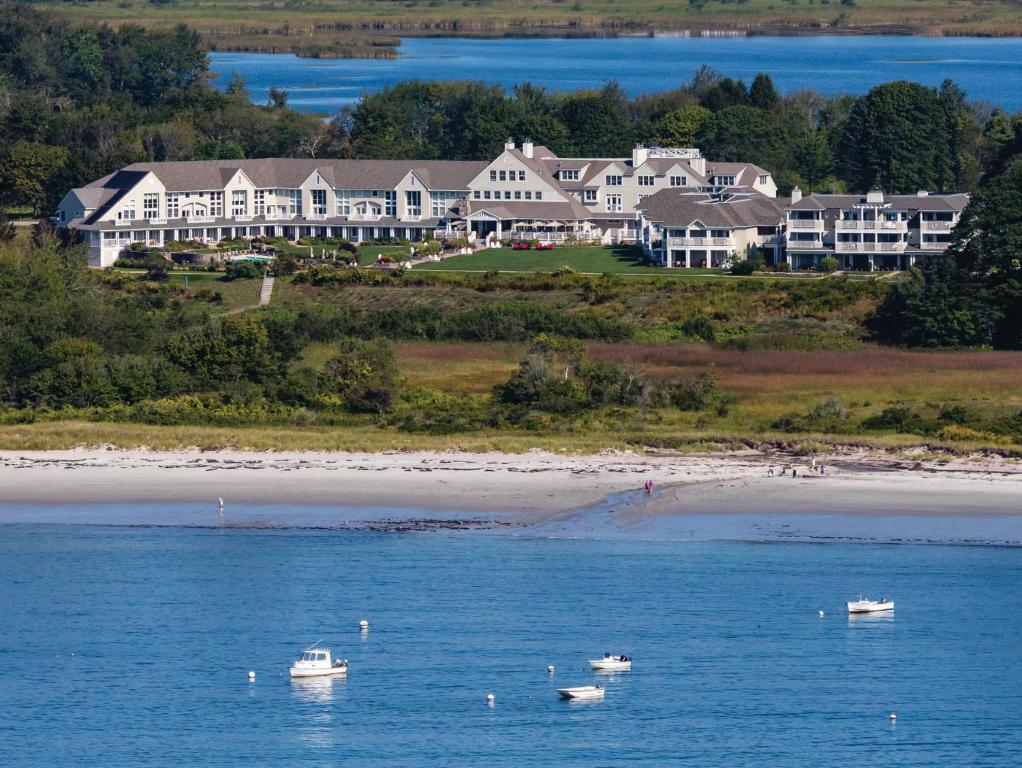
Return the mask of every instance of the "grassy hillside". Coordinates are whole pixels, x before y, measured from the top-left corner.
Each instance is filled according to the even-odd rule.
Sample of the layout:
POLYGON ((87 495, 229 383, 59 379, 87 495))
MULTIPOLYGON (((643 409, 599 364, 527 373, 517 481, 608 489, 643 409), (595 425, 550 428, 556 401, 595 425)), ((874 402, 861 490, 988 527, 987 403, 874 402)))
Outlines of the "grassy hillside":
POLYGON ((418 34, 472 35, 531 34, 580 34, 616 31, 729 29, 762 32, 848 33, 853 32, 938 34, 1022 35, 1022 19, 1013 0, 992 0, 964 3, 941 0, 800 0, 748 0, 738 3, 715 0, 670 0, 661 3, 644 0, 513 0, 509 2, 446 0, 405 0, 401 3, 366 0, 272 3, 237 0, 193 0, 153 4, 147 0, 99 0, 86 4, 60 2, 36 4, 80 20, 87 19, 165 27, 184 22, 199 30, 211 46, 229 50, 294 51, 305 55, 382 57, 394 54, 395 35, 418 34))
MULTIPOLYGON (((0 448, 21 449, 95 445, 339 449, 442 448, 593 451, 606 447, 716 448, 768 443, 805 451, 836 443, 1022 453, 1022 353, 970 351, 918 352, 878 347, 868 341, 867 323, 890 283, 879 279, 701 276, 656 271, 638 275, 525 272, 330 270, 318 282, 312 272, 277 279, 270 309, 250 309, 258 293, 258 280, 225 281, 216 274, 174 274, 161 286, 137 274, 75 276, 81 308, 65 307, 59 283, 50 283, 53 312, 69 313, 74 341, 64 338, 46 347, 39 374, 7 384, 24 402, 0 408, 0 448), (105 377, 110 372, 165 370, 182 379, 172 393, 151 382, 152 394, 116 394, 105 377), (379 407, 351 408, 345 379, 383 365, 394 369, 372 386, 390 389, 379 407), (103 401, 63 385, 59 376, 84 377, 82 386, 105 392, 103 401), (228 337, 222 323, 243 317, 228 337), (240 358, 229 350, 234 343, 247 345, 240 358), (226 346, 207 346, 209 339, 222 339, 226 346), (211 354, 224 362, 210 367, 211 354)), ((38 328, 39 301, 26 299, 22 310, 9 303, 8 327, 38 328)), ((603 269, 622 254, 608 249, 587 255, 603 269)), ((518 268, 509 251, 490 254, 518 268)), ((114 389, 134 386, 114 375, 114 389)))

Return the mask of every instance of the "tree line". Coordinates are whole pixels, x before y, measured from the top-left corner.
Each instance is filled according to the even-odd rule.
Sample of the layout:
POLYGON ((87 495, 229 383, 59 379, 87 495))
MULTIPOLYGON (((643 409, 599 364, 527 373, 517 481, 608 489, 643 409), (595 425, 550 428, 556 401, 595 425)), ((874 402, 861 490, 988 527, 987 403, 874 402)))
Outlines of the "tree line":
POLYGON ((702 67, 690 81, 671 91, 631 98, 616 84, 562 94, 526 83, 510 91, 478 82, 404 82, 371 94, 327 120, 290 109, 287 92, 272 88, 265 104, 253 104, 242 78, 225 72, 226 87, 217 90, 198 34, 183 26, 170 30, 149 30, 136 26, 81 25, 50 17, 25 4, 0 5, 0 208, 25 208, 34 213, 49 213, 67 188, 89 182, 131 162, 269 156, 292 157, 490 159, 500 152, 507 137, 529 138, 563 156, 627 156, 636 143, 700 147, 710 160, 755 162, 773 173, 783 194, 796 184, 808 191, 863 191, 876 185, 888 191, 974 190, 1012 137, 1019 120, 988 104, 971 102, 951 81, 936 89, 905 81, 879 85, 862 96, 827 97, 809 90, 780 96, 768 75, 759 74, 749 85, 702 67))

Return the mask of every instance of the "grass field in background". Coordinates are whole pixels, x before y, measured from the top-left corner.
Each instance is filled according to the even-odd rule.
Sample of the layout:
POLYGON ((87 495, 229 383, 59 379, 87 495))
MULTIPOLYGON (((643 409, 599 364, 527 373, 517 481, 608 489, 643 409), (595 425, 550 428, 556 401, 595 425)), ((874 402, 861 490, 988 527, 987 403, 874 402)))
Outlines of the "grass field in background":
POLYGON ((388 34, 431 33, 476 35, 543 31, 576 33, 613 24, 626 29, 741 29, 808 31, 815 33, 858 31, 1011 35, 1022 34, 1022 17, 1014 0, 990 0, 980 3, 950 3, 945 0, 858 0, 848 5, 832 0, 749 0, 739 3, 710 0, 694 4, 684 0, 580 0, 570 3, 559 0, 482 0, 470 3, 460 0, 405 0, 401 2, 374 0, 318 0, 278 3, 238 0, 191 0, 186 3, 153 4, 147 0, 99 0, 88 3, 40 2, 35 4, 74 19, 137 23, 152 27, 188 23, 214 42, 219 38, 233 43, 247 35, 257 44, 261 37, 286 35, 300 45, 303 39, 363 43, 367 33, 388 34), (315 24, 352 24, 350 31, 315 30, 315 24))

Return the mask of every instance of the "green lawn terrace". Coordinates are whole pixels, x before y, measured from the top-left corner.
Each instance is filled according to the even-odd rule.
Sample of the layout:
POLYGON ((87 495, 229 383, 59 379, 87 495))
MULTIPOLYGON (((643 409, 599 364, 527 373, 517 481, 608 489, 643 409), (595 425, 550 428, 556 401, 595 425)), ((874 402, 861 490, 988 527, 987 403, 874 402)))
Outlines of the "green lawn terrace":
MULTIPOLYGON (((644 258, 640 249, 630 246, 556 246, 550 250, 514 250, 509 247, 484 249, 471 254, 450 256, 438 262, 415 263, 414 270, 477 272, 498 271, 505 272, 552 272, 562 267, 568 267, 580 273, 601 274, 623 274, 664 276, 672 274, 662 267, 650 265, 644 258)), ((726 274, 722 269, 688 269, 685 274, 726 274)))

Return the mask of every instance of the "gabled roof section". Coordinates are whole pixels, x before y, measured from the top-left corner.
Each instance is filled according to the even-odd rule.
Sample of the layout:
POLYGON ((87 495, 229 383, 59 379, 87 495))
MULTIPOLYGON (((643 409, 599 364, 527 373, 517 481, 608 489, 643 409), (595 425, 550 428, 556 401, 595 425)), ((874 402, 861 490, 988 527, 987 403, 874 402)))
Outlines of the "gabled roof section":
POLYGON ((756 226, 773 226, 779 224, 784 217, 786 199, 770 198, 758 193, 742 191, 733 193, 728 199, 722 199, 713 195, 696 194, 676 189, 666 189, 642 199, 638 206, 646 218, 669 227, 686 227, 697 221, 709 228, 740 228, 756 226))
POLYGON ((120 174, 153 172, 169 192, 196 191, 222 189, 226 181, 240 169, 257 188, 299 188, 317 170, 337 188, 360 189, 392 189, 412 170, 432 190, 466 190, 469 181, 488 165, 483 161, 365 160, 265 158, 246 160, 179 161, 155 163, 136 163, 95 183, 121 187, 120 174))

